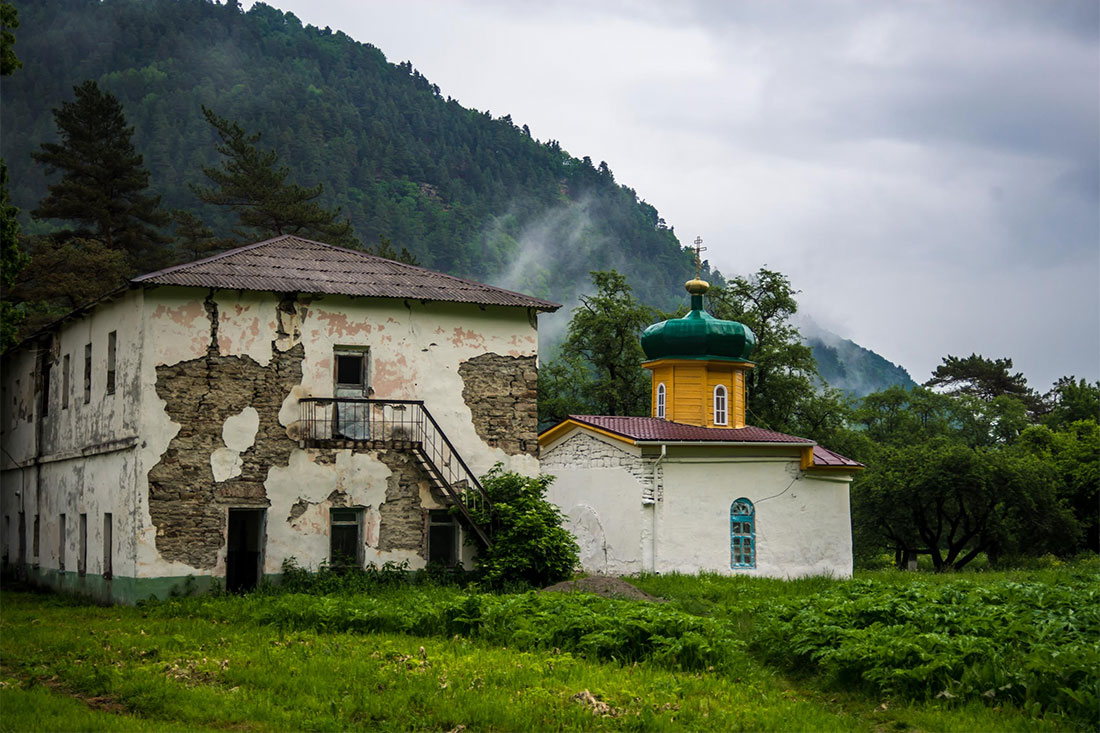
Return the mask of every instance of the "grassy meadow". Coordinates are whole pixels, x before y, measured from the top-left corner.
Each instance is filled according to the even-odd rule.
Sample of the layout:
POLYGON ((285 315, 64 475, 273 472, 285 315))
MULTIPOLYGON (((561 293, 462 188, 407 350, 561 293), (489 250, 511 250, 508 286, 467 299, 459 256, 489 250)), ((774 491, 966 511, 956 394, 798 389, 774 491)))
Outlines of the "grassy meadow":
POLYGON ((812 578, 788 582, 744 577, 645 576, 631 582, 668 603, 615 600, 585 594, 481 593, 468 588, 393 582, 343 590, 334 582, 325 594, 280 591, 175 599, 129 608, 103 608, 62 597, 5 590, 0 601, 0 731, 63 730, 554 730, 1097 730, 1100 675, 1100 564, 1094 559, 1045 570, 943 574, 862 571, 851 581, 812 578))

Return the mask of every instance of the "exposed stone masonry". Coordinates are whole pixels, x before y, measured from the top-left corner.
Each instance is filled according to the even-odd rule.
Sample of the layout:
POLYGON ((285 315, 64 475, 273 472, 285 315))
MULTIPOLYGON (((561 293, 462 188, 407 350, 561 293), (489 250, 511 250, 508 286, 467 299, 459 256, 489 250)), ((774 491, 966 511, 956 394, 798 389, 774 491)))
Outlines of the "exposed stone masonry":
POLYGON ((377 548, 382 551, 410 550, 424 555, 426 546, 424 516, 420 496, 420 483, 427 480, 412 453, 401 451, 379 451, 376 456, 391 469, 384 503, 379 507, 380 521, 377 548))
POLYGON ((461 363, 458 370, 464 384, 462 396, 471 411, 476 432, 490 447, 498 447, 509 455, 527 454, 538 456, 537 427, 537 357, 512 357, 487 353, 461 363))
MULTIPOLYGON (((555 468, 588 469, 622 468, 627 470, 639 483, 642 489, 641 500, 649 502, 654 501, 653 472, 654 459, 646 459, 615 447, 586 433, 578 431, 567 439, 544 454, 541 460, 542 469, 551 474, 555 468)), ((663 470, 658 466, 658 474, 663 470)))
POLYGON ((156 548, 165 560, 182 562, 199 569, 213 569, 224 540, 225 506, 269 506, 264 485, 270 467, 287 465, 291 451, 297 446, 277 420, 281 404, 293 386, 301 384, 304 349, 300 344, 285 352, 274 351, 271 362, 264 367, 248 356, 220 356, 214 347, 202 358, 157 368, 157 393, 165 401, 167 414, 182 427, 157 464, 149 471, 149 505, 152 520, 157 529, 156 548), (226 418, 242 411, 248 405, 259 413, 259 428, 253 445, 241 454, 242 466, 240 475, 215 484, 210 462, 211 454, 223 446, 222 431, 226 418))

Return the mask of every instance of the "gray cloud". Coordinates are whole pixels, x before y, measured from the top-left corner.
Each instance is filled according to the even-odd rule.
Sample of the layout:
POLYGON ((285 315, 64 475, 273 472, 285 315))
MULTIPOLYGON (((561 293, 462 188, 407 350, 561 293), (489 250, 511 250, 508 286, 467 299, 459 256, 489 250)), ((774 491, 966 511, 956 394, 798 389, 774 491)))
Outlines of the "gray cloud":
POLYGON ((394 61, 408 59, 444 91, 469 106, 510 115, 542 139, 557 138, 572 154, 607 161, 619 179, 657 207, 684 240, 704 235, 712 264, 726 273, 747 273, 766 263, 788 274, 802 291, 803 308, 828 328, 906 366, 920 382, 947 352, 1011 357, 1039 389, 1063 374, 1100 378, 1100 4, 1085 2, 944 2, 940 3, 647 1, 513 3, 508 0, 423 0, 407 3, 276 1, 309 23, 332 26, 378 46, 394 61))

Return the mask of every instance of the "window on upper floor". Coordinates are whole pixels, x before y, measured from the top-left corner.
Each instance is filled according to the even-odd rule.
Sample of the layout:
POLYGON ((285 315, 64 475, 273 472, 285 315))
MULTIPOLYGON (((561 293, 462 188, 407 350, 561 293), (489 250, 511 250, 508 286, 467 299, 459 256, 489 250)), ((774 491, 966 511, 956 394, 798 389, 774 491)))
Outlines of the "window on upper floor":
POLYGON ((41 374, 41 407, 40 411, 42 418, 49 415, 52 364, 48 357, 42 358, 40 376, 41 374))
POLYGON ((755 512, 753 504, 745 498, 740 498, 732 503, 730 513, 730 528, 731 568, 756 568, 755 540, 755 512))
POLYGON ((106 394, 114 394, 116 387, 116 364, 117 332, 113 331, 108 334, 107 364, 106 381, 106 394))
POLYGON ((84 354, 83 376, 84 404, 90 403, 91 395, 92 367, 92 344, 88 343, 85 347, 84 354))
POLYGON ((70 379, 70 354, 65 354, 63 358, 62 369, 62 386, 61 405, 62 409, 67 409, 69 405, 70 379))
POLYGON ((664 383, 659 383, 657 387, 656 398, 656 417, 661 418, 666 418, 666 387, 664 383))
POLYGON ((719 385, 715 387, 713 400, 714 404, 714 416, 713 420, 716 425, 726 425, 728 422, 728 408, 727 391, 725 385, 719 385))

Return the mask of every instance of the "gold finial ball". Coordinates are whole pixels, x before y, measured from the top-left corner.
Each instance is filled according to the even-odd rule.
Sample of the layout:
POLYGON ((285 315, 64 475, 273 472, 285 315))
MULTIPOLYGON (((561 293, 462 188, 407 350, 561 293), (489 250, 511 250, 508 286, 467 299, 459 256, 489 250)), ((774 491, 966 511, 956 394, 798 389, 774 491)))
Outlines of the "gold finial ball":
POLYGON ((706 293, 709 289, 709 283, 697 278, 686 282, 685 285, 687 292, 693 295, 701 295, 706 293))

